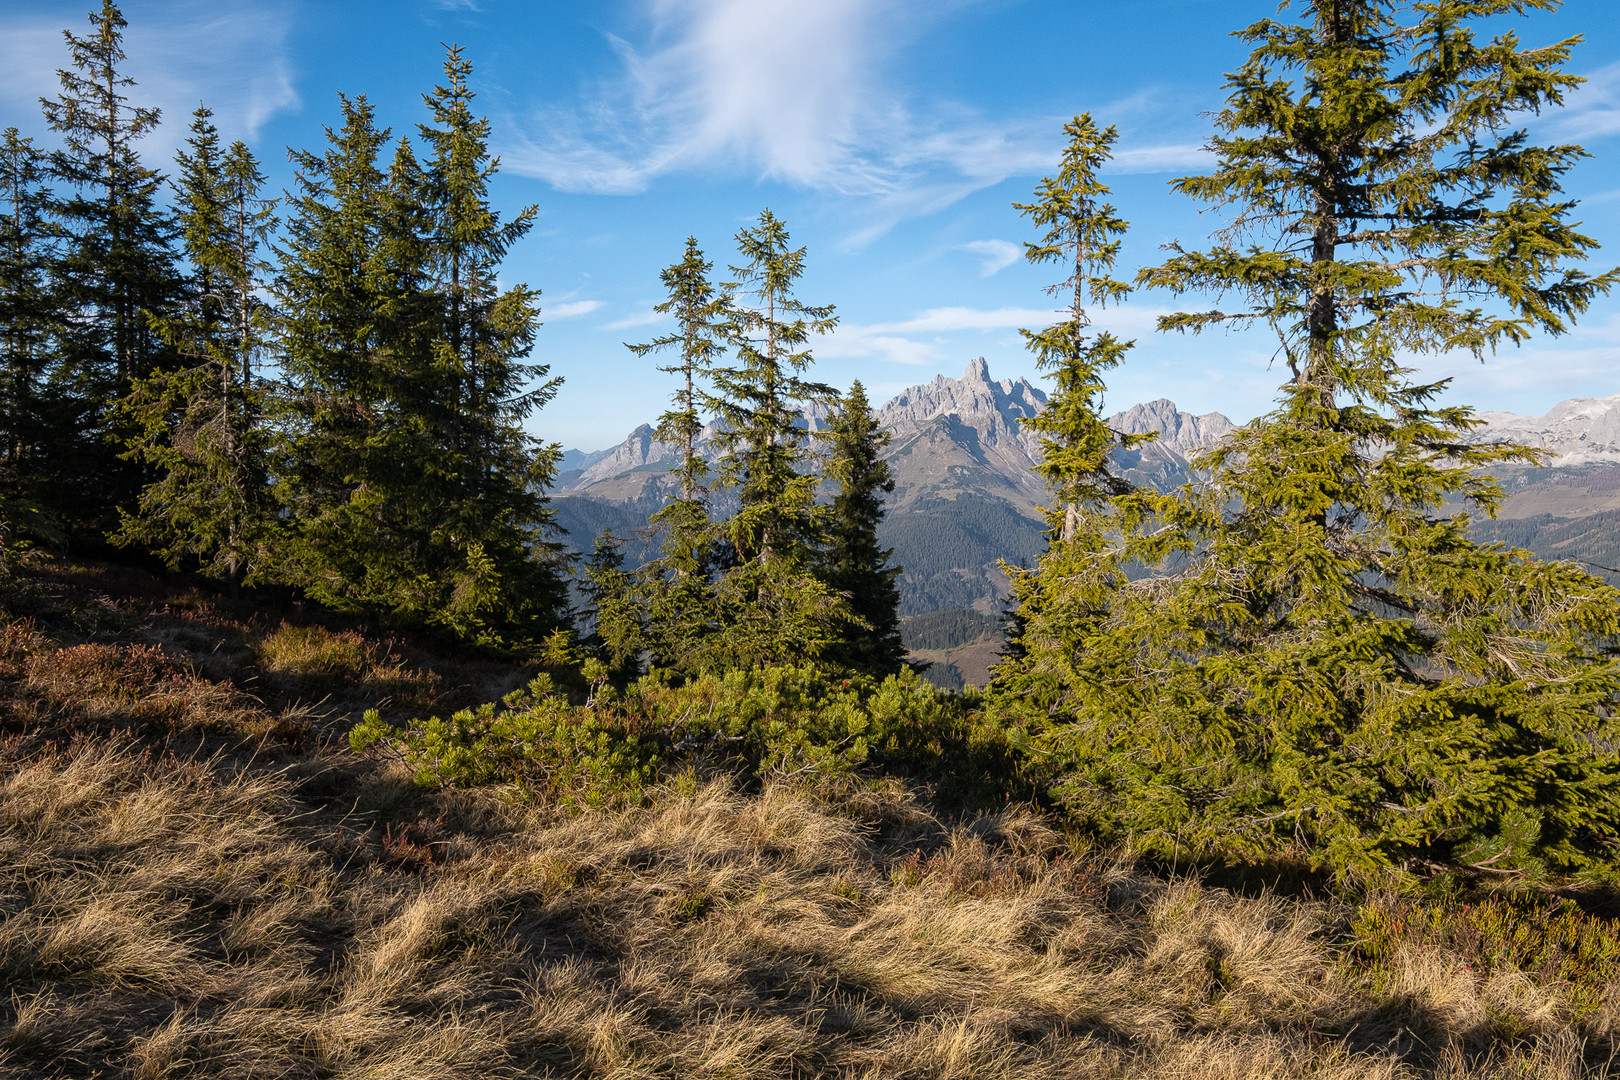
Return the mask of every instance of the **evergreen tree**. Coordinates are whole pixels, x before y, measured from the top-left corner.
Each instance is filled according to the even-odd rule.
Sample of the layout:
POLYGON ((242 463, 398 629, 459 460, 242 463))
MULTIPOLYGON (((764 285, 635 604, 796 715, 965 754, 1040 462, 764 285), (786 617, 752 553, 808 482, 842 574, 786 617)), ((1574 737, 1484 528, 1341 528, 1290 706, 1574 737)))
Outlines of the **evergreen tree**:
POLYGON ((260 195, 265 178, 249 148, 239 140, 222 152, 210 109, 201 106, 195 113, 187 148, 177 157, 176 216, 191 274, 174 314, 154 321, 157 332, 189 366, 139 379, 122 407, 135 428, 128 454, 153 467, 158 477, 142 491, 136 512, 126 511, 117 541, 145 544, 175 566, 187 558, 233 587, 254 574, 262 560, 272 513, 268 489, 265 396, 254 369, 268 342, 271 315, 260 297, 269 268, 259 253, 274 225, 274 204, 260 195))
POLYGON ((828 478, 836 483, 826 533, 826 546, 821 559, 822 579, 832 590, 846 595, 858 624, 850 624, 840 640, 826 653, 829 661, 878 675, 899 673, 906 653, 900 634, 898 578, 901 568, 889 565, 893 552, 880 546, 877 529, 884 515, 883 496, 895 490, 891 467, 879 455, 890 439, 878 426, 861 383, 856 380, 828 424, 828 478))
POLYGON ((1033 263, 1056 263, 1069 273, 1047 292, 1065 297, 1067 317, 1042 330, 1021 332, 1039 367, 1055 385, 1043 411, 1023 423, 1041 433, 1041 461, 1035 468, 1056 498, 1046 512, 1049 548, 1034 569, 1006 567, 1016 602, 1007 617, 1008 647, 997 675, 1003 690, 1048 699, 1073 673, 1067 665, 1068 643, 1080 633, 1079 624, 1105 611, 1112 591, 1123 581, 1116 533, 1130 515, 1124 507, 1132 486, 1113 470, 1109 456, 1117 449, 1128 449, 1151 438, 1113 432, 1102 418, 1104 374, 1122 361, 1131 345, 1106 332, 1091 333, 1087 304, 1103 307, 1128 295, 1130 286, 1111 277, 1126 225, 1104 199, 1111 190, 1097 178, 1118 136, 1114 127, 1099 128, 1088 112, 1064 125, 1068 140, 1057 176, 1042 178, 1032 202, 1013 205, 1044 230, 1039 240, 1025 244, 1026 258, 1033 263))
POLYGON ((1474 22, 1512 10, 1555 8, 1555 0, 1305 0, 1297 24, 1264 19, 1241 33, 1254 47, 1217 119, 1215 170, 1175 183, 1184 193, 1237 211, 1209 250, 1181 251, 1141 275, 1147 285, 1237 299, 1237 305, 1166 317, 1167 330, 1262 322, 1277 331, 1291 376, 1276 407, 1203 458, 1211 482, 1142 504, 1158 511, 1161 526, 1130 545, 1146 561, 1181 554, 1185 570, 1119 589, 1110 611, 1068 642, 1075 673, 1045 743, 1068 773, 1058 791, 1083 819, 1154 846, 1258 857, 1293 852, 1346 873, 1452 865, 1520 875, 1611 860, 1620 800, 1619 593, 1571 565, 1470 541, 1457 501, 1493 513, 1503 495, 1482 467, 1538 457, 1532 449, 1470 438, 1477 421, 1466 407, 1436 403, 1446 383, 1419 381, 1402 357, 1465 349, 1478 356, 1540 330, 1558 334, 1617 278, 1568 268, 1596 245, 1572 226, 1559 179, 1583 154, 1579 147, 1536 145, 1514 120, 1556 103, 1579 80, 1563 71, 1573 40, 1530 50, 1510 32, 1479 42, 1474 22))
POLYGON ((49 525, 39 519, 38 504, 48 494, 40 489, 43 469, 42 450, 49 437, 43 405, 44 379, 62 316, 50 285, 50 268, 56 256, 59 231, 49 216, 50 194, 45 185, 44 155, 11 127, 0 138, 0 195, 5 211, 0 216, 0 526, 6 539, 19 532, 50 533, 49 525))
POLYGON ((658 369, 682 376, 670 409, 661 416, 656 437, 681 447, 681 459, 672 469, 678 485, 678 496, 654 514, 649 522, 662 536, 661 555, 643 568, 641 575, 645 604, 644 619, 651 648, 659 664, 678 666, 712 630, 713 600, 710 577, 715 569, 717 536, 707 503, 708 466, 696 447, 703 428, 699 380, 713 368, 724 347, 730 315, 729 297, 710 282, 711 263, 705 259, 694 237, 688 237, 683 258, 660 273, 669 297, 654 310, 674 315, 677 327, 670 333, 628 348, 638 356, 678 348, 679 360, 658 369))
POLYGON ((605 530, 596 540, 592 554, 585 562, 585 577, 580 587, 588 600, 583 622, 591 629, 585 642, 604 667, 608 678, 624 683, 640 674, 640 656, 648 644, 644 614, 635 576, 625 569, 622 540, 605 530))
POLYGON ((523 422, 555 395, 562 382, 543 364, 527 362, 539 323, 538 291, 522 283, 500 290, 498 270, 511 245, 529 232, 539 210, 530 205, 504 224, 489 202, 488 186, 499 165, 488 153, 489 121, 473 114, 467 78, 473 69, 458 47, 450 46, 444 66, 447 81, 425 97, 434 122, 419 129, 430 154, 424 165, 420 203, 427 212, 426 266, 434 313, 431 370, 408 380, 407 386, 436 385, 438 401, 422 402, 425 421, 444 418, 434 441, 438 458, 428 476, 448 482, 438 499, 423 491, 415 498, 431 510, 426 532, 440 549, 430 556, 428 570, 446 586, 433 619, 469 637, 485 628, 534 635, 553 629, 566 619, 566 599, 553 514, 544 495, 555 475, 561 448, 542 444, 526 432, 523 422), (493 565, 493 574, 480 578, 480 559, 493 565))
POLYGON ((743 265, 730 267, 739 280, 723 287, 745 301, 734 306, 728 338, 736 363, 710 370, 714 392, 704 399, 718 417, 723 482, 736 488, 741 506, 723 528, 731 549, 730 564, 715 581, 713 631, 689 661, 693 667, 717 669, 764 666, 816 658, 839 638, 850 617, 849 605, 814 574, 825 513, 814 501, 817 478, 810 466, 805 432, 800 428, 802 406, 834 395, 832 388, 801 377, 812 361, 807 339, 837 325, 832 306, 807 306, 793 294, 804 269, 805 248, 790 248, 786 226, 767 209, 755 225, 736 234, 743 265))
POLYGON ((766 209, 755 224, 736 234, 743 265, 730 267, 738 281, 726 285, 748 301, 734 307, 731 344, 737 365, 712 369, 715 394, 708 400, 721 422, 724 480, 737 488, 742 507, 730 524, 730 537, 742 561, 778 558, 798 567, 806 564, 816 540, 815 480, 806 468, 806 439, 799 427, 802 405, 833 396, 834 388, 801 377, 812 362, 808 335, 828 333, 837 323, 832 306, 808 306, 793 294, 804 269, 805 248, 790 248, 786 225, 766 209))
POLYGON ((373 108, 365 98, 340 97, 343 126, 326 129, 328 146, 321 154, 305 151, 290 154, 297 171, 278 260, 280 268, 274 289, 280 313, 281 368, 284 380, 278 417, 280 436, 272 468, 291 532, 278 553, 278 577, 303 588, 313 599, 338 609, 359 610, 373 589, 372 558, 392 559, 387 542, 365 543, 381 512, 380 486, 393 476, 377 450, 390 392, 383 320, 395 290, 383 258, 384 214, 389 200, 388 177, 378 162, 390 131, 376 128, 373 108))
POLYGON ((137 380, 174 364, 172 351, 153 330, 148 315, 165 315, 177 288, 171 248, 172 224, 155 199, 163 177, 141 164, 136 144, 159 124, 159 110, 130 105, 124 91, 135 83, 120 70, 125 20, 113 0, 104 0, 100 12, 90 14, 91 33, 81 37, 64 30, 71 57, 70 68, 58 71, 62 91, 56 99, 40 99, 49 127, 61 136, 62 148, 51 155, 51 172, 74 192, 58 200, 53 211, 69 235, 65 251, 54 267, 63 308, 73 313, 62 329, 51 379, 49 432, 54 433, 47 468, 51 497, 67 518, 98 531, 111 525, 114 507, 132 504, 144 473, 118 461, 120 436, 113 404, 128 394, 137 380))
POLYGON ((546 491, 555 470, 559 448, 541 445, 523 429, 524 419, 553 396, 561 380, 546 378, 547 366, 524 362, 538 325, 537 292, 524 285, 498 289, 498 267, 507 249, 532 226, 533 207, 504 225, 488 202, 488 181, 497 168, 487 151, 488 122, 471 113, 470 65, 454 47, 446 60, 447 83, 425 97, 434 122, 420 128, 430 156, 419 162, 408 141, 400 140, 386 174, 377 163, 389 132, 376 130, 368 103, 344 99, 345 123, 324 155, 297 154, 301 191, 293 201, 281 287, 292 395, 285 485, 297 535, 287 575, 322 603, 395 621, 442 626, 464 640, 492 643, 534 640, 566 619, 566 594, 546 491))

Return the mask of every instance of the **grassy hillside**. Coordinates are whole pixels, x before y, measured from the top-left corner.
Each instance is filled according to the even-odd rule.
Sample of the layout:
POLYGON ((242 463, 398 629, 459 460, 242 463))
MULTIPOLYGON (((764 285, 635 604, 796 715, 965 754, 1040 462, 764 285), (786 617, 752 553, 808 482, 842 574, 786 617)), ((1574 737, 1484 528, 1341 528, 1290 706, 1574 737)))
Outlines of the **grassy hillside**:
POLYGON ((948 812, 918 779, 863 771, 832 786, 689 760, 616 809, 595 809, 510 785, 461 790, 415 786, 399 761, 349 751, 344 735, 368 707, 397 720, 492 698, 528 680, 530 668, 449 660, 430 651, 177 590, 135 573, 81 568, 53 571, 8 599, 0 663, 0 1074, 22 1077, 865 1077, 1329 1078, 1606 1077, 1620 1045, 1620 938, 1613 923, 1552 897, 1336 895, 1134 864, 1128 853, 1097 850, 1036 807, 1012 803, 948 812))

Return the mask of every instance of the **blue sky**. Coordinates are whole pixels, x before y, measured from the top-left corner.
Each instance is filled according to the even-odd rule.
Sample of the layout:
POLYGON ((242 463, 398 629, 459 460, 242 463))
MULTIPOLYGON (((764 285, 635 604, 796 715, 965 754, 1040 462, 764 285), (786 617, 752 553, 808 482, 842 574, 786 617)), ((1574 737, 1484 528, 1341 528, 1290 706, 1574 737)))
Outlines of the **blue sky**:
MULTIPOLYGON (((441 77, 442 41, 465 45, 503 167, 495 197, 508 210, 537 203, 539 224, 507 261, 504 277, 543 289, 544 320, 535 354, 567 383, 532 425, 542 437, 589 450, 609 445, 661 410, 672 383, 622 347, 657 334, 658 275, 694 233, 718 267, 733 258, 733 235, 768 205, 809 249, 802 299, 836 305, 843 325, 816 345, 815 377, 843 386, 858 376, 877 400, 984 355, 998 378, 1036 375, 1016 328, 1046 322, 1048 269, 1025 266, 1015 245, 1032 234, 1013 208, 1055 164, 1064 120, 1085 109, 1121 130, 1113 200, 1133 226, 1121 261, 1127 274, 1172 239, 1198 244, 1222 222, 1167 189, 1170 178, 1203 167, 1204 113, 1221 105, 1221 79, 1246 53, 1228 31, 1276 11, 1273 0, 401 0, 233 0, 126 0, 128 72, 140 82, 131 99, 163 107, 166 123, 144 148, 148 163, 165 162, 183 137, 190 110, 205 100, 228 136, 248 139, 278 187, 290 183, 285 148, 318 148, 340 92, 368 95, 398 135, 425 117, 419 96, 441 77)), ((1591 79, 1563 110, 1534 122, 1542 137, 1582 142, 1593 155, 1566 183, 1588 231, 1607 246, 1605 268, 1620 262, 1620 28, 1612 0, 1568 0, 1560 13, 1510 20, 1530 45, 1584 34, 1570 69, 1591 79)), ((1246 419, 1265 409, 1280 378, 1265 331, 1191 339, 1156 335, 1151 325, 1173 298, 1145 293, 1097 321, 1139 341, 1111 382, 1110 406, 1169 396, 1185 409, 1246 419)), ((1573 334, 1502 353, 1482 365, 1464 356, 1425 360, 1424 376, 1454 376, 1451 399, 1483 408, 1539 413, 1562 398, 1620 393, 1620 296, 1598 304, 1573 334)), ((61 28, 81 29, 91 0, 8 0, 0 14, 0 121, 50 144, 36 105, 67 58, 61 28)))

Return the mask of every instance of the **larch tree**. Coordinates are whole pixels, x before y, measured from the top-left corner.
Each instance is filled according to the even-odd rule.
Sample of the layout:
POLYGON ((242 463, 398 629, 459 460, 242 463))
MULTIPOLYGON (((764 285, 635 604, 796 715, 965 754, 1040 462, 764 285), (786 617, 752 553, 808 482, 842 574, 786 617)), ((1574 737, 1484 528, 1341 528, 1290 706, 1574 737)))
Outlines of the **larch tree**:
POLYGON ((846 595, 854 618, 824 656, 828 661, 879 676, 899 673, 906 653, 900 630, 898 578, 902 568, 891 565, 892 549, 883 549, 877 532, 885 513, 883 498, 896 487, 891 468, 880 456, 890 437, 878 425, 862 384, 856 379, 830 419, 825 437, 827 445, 827 478, 834 485, 820 560, 821 579, 835 592, 846 595))
POLYGON ((1577 567, 1469 540, 1469 508, 1491 514, 1503 499, 1489 466, 1538 460, 1535 450, 1477 438, 1470 409, 1440 401, 1447 384, 1416 377, 1423 356, 1460 350, 1481 357, 1539 331, 1559 333, 1616 279, 1571 268, 1596 245, 1573 226, 1560 179, 1584 154, 1578 146, 1538 144, 1519 125, 1525 115, 1556 104, 1580 80, 1562 70, 1575 40, 1527 49, 1511 31, 1480 40, 1479 20, 1558 5, 1554 0, 1300 0, 1297 21, 1261 20, 1240 33, 1254 51, 1228 82, 1227 106, 1217 115, 1212 172, 1176 181, 1177 190, 1232 214, 1207 250, 1180 250, 1140 275, 1142 284, 1213 299, 1214 306, 1163 318, 1168 331, 1257 324, 1275 331, 1290 376, 1275 408, 1196 461, 1210 479, 1144 505, 1158 516, 1131 549, 1143 562, 1182 567, 1122 588, 1106 618, 1085 624, 1071 645, 1075 677, 1043 740, 1064 774, 1056 791, 1084 821, 1155 848, 1249 858, 1298 857, 1347 875, 1419 874, 1441 866, 1531 878, 1548 867, 1581 868, 1611 860, 1620 805, 1620 594, 1577 567))
POLYGON ((65 30, 71 65, 58 73, 62 91, 53 99, 41 98, 45 119, 63 143, 50 157, 50 172, 69 189, 56 202, 53 215, 69 235, 53 270, 64 310, 72 313, 63 325, 50 378, 50 431, 55 432, 46 465, 53 501, 81 533, 97 534, 114 523, 116 507, 130 505, 148 473, 119 461, 119 429, 113 404, 127 395, 137 380, 174 365, 173 350, 154 332, 150 316, 165 316, 179 286, 172 251, 173 225, 157 199, 163 176, 142 164, 136 145, 159 124, 159 109, 131 105, 124 91, 135 84, 122 70, 124 18, 113 0, 89 16, 91 31, 81 37, 65 30))
POLYGON ((116 541, 147 546, 174 566, 187 562, 235 587, 252 578, 265 560, 274 511, 270 500, 265 392, 254 372, 269 344, 273 314, 261 298, 270 270, 261 253, 275 225, 274 202, 261 196, 265 178, 249 148, 239 140, 223 151, 210 109, 196 109, 187 146, 177 157, 176 220, 190 274, 170 315, 153 319, 156 332, 177 353, 184 366, 136 380, 121 408, 132 429, 127 453, 156 471, 133 511, 125 510, 116 541))

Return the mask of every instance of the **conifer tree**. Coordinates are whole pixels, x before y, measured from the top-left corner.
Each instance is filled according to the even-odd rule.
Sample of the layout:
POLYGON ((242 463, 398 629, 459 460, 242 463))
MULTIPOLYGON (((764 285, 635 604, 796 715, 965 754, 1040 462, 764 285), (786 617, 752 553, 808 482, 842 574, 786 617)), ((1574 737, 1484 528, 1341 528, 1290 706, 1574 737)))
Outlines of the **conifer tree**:
POLYGON ((280 364, 284 381, 278 412, 279 437, 273 462, 279 501, 288 516, 289 534, 278 552, 277 577, 303 588, 314 600, 341 609, 359 609, 372 586, 372 558, 380 545, 363 542, 375 524, 380 507, 379 486, 388 476, 387 464, 376 451, 391 389, 384 318, 397 295, 380 251, 384 245, 384 213, 389 200, 388 177, 378 161, 391 133, 376 126, 374 109, 364 97, 341 97, 342 127, 326 129, 327 147, 322 153, 302 151, 289 154, 297 170, 278 258, 279 271, 274 288, 280 316, 280 364))
POLYGON ((730 296, 716 288, 709 277, 712 267, 693 237, 688 237, 682 259, 660 273, 669 297, 654 310, 675 316, 676 329, 645 344, 626 345, 637 356, 678 349, 679 359, 658 369, 681 377, 670 408, 660 418, 656 437, 679 446, 682 456, 673 468, 679 495, 654 514, 649 522, 662 536, 661 553, 640 572, 649 645, 659 664, 677 668, 712 629, 713 603, 710 578, 716 567, 717 532, 709 514, 707 480, 709 467, 696 446, 703 429, 701 380, 715 366, 729 330, 730 296))
POLYGON ((719 441, 725 453, 722 463, 726 481, 736 487, 742 508, 730 524, 731 538, 741 560, 781 558, 794 565, 804 565, 815 542, 814 478, 804 469, 806 440, 799 426, 802 407, 814 400, 826 400, 836 392, 830 387, 801 377, 813 360, 808 344, 810 334, 824 334, 837 326, 833 306, 807 306, 793 291, 804 270, 806 248, 790 248, 786 225, 766 208, 754 226, 742 228, 736 237, 743 264, 729 268, 738 279, 726 286, 744 301, 734 308, 731 345, 736 365, 713 368, 715 392, 708 401, 722 423, 719 441))
POLYGON ((883 496, 895 490, 891 468, 879 455, 889 441, 889 434, 879 428, 860 380, 856 380, 829 422, 826 438, 829 445, 827 475, 836 485, 830 506, 825 549, 821 557, 822 579, 833 591, 846 595, 856 621, 846 625, 842 638, 827 651, 828 661, 881 676, 900 672, 906 651, 901 639, 897 579, 902 569, 891 565, 892 550, 881 547, 877 532, 884 515, 883 496))
POLYGON ((467 79, 473 69, 458 46, 449 47, 444 65, 446 82, 424 97, 434 121, 419 128, 429 154, 423 165, 420 203, 427 213, 426 271, 434 307, 431 369, 409 383, 438 386, 439 401, 424 403, 427 423, 442 415, 436 454, 423 476, 448 482, 438 499, 416 495, 431 511, 428 535, 445 550, 434 553, 427 571, 446 584, 432 619, 471 637, 488 628, 534 636, 557 627, 566 617, 566 599, 553 514, 544 495, 554 478, 561 448, 541 443, 525 430, 524 421, 556 395, 562 379, 549 376, 549 365, 527 362, 539 323, 538 291, 520 283, 500 290, 497 271, 511 246, 529 232, 539 210, 530 205, 504 224, 490 204, 488 186, 499 165, 488 152, 489 121, 474 114, 467 79), (480 558, 494 565, 479 591, 473 587, 480 558))
POLYGON ((1574 566, 1470 541, 1458 501, 1490 514, 1503 494, 1482 468, 1539 456, 1523 447, 1475 439, 1470 409, 1438 402, 1446 383, 1418 380, 1410 358, 1461 349, 1479 356, 1541 330, 1558 334, 1617 278, 1569 268, 1596 245, 1572 226, 1559 179, 1583 154, 1577 146, 1537 144, 1515 123, 1526 113, 1557 104, 1578 79, 1563 71, 1574 40, 1528 49, 1510 32, 1481 42, 1475 23, 1506 12, 1556 8, 1555 0, 1304 0, 1296 24, 1264 19, 1241 32, 1254 51, 1228 82, 1228 105, 1216 118, 1214 171, 1175 182, 1179 191, 1235 212, 1208 250, 1182 251, 1141 275, 1149 286, 1216 296, 1221 307, 1165 317, 1166 330, 1258 323, 1276 331, 1291 376, 1274 411, 1242 429, 1199 462, 1213 478, 1162 500, 1144 499, 1162 523, 1133 547, 1146 562, 1180 554, 1186 569, 1120 589, 1112 609, 1069 642, 1075 671, 1046 744, 1067 771, 1059 792, 1083 819, 1150 845, 1254 857, 1295 853, 1347 873, 1457 866, 1517 876, 1611 860, 1620 803, 1619 593, 1574 566))
POLYGON ((429 156, 423 162, 402 138, 385 173, 378 162, 389 132, 377 130, 365 99, 343 100, 345 123, 324 155, 298 154, 301 192, 293 201, 282 283, 292 407, 285 484, 297 534, 288 575, 320 602, 400 622, 439 625, 466 641, 513 643, 536 639, 566 619, 566 594, 546 491, 561 452, 526 433, 524 419, 553 396, 561 380, 546 378, 547 366, 525 362, 538 324, 537 292, 524 285, 498 289, 498 267, 508 248, 532 226, 532 206, 504 225, 488 202, 488 183, 498 167, 487 151, 488 123, 471 112, 470 63, 452 46, 445 64, 447 82, 425 97, 433 122, 420 128, 429 156))
POLYGON ((59 231, 49 216, 50 192, 45 186, 45 156, 13 127, 0 136, 0 295, 0 526, 8 537, 18 532, 50 532, 49 525, 40 520, 38 504, 47 494, 39 489, 43 471, 42 450, 49 437, 44 406, 44 378, 62 319, 50 281, 50 268, 56 257, 59 231))
POLYGON ((268 433, 265 421, 265 395, 253 372, 269 340, 271 313, 260 298, 270 268, 259 253, 274 226, 274 203, 260 196, 265 179, 248 147, 239 140, 223 151, 209 108, 196 109, 187 146, 177 157, 176 217, 191 273, 172 315, 153 321, 157 332, 187 366, 137 380, 121 407, 134 428, 127 454, 151 466, 158 476, 142 490, 136 511, 125 511, 115 541, 144 544, 175 566, 188 559, 233 587, 252 577, 263 560, 272 514, 267 471, 268 433))
POLYGON ((1007 660, 997 672, 1003 689, 1048 699, 1069 676, 1067 643, 1079 633, 1077 623, 1106 609, 1112 589, 1122 582, 1116 530, 1124 524, 1119 501, 1133 489, 1111 466, 1110 455, 1117 449, 1129 449, 1151 437, 1113 432, 1102 418, 1104 374, 1122 361, 1131 345, 1108 332, 1092 333, 1088 305, 1101 307, 1124 300, 1130 287, 1111 276, 1127 225, 1104 199, 1111 191, 1098 177, 1118 136, 1115 127, 1099 128, 1088 112, 1064 125, 1068 139, 1057 176, 1042 178, 1032 202, 1013 205, 1045 231, 1037 241, 1025 243, 1025 257, 1032 263, 1056 263, 1068 273, 1047 292, 1065 297, 1066 318, 1044 329, 1021 331, 1040 368, 1055 385, 1043 411, 1023 423, 1041 433, 1041 460, 1034 470, 1046 479, 1055 501, 1046 511, 1049 547, 1034 570, 1007 567, 1016 603, 1010 615, 1007 660))
POLYGON ((635 576, 626 569, 621 539, 607 530, 596 539, 592 553, 585 562, 585 575, 580 587, 588 602, 582 621, 590 628, 586 643, 603 665, 608 677, 623 684, 640 673, 641 652, 649 646, 645 617, 635 576))
POLYGON ((153 330, 148 315, 165 315, 178 285, 171 252, 172 224, 155 199, 163 177, 141 164, 136 144, 159 124, 159 110, 130 105, 124 91, 135 84, 120 68, 125 20, 113 0, 104 0, 100 11, 90 14, 91 32, 81 37, 64 30, 71 66, 58 72, 62 92, 54 99, 40 99, 47 123, 62 139, 62 148, 51 155, 51 171, 72 193, 58 199, 53 211, 69 237, 55 269, 62 305, 74 314, 64 325, 51 378, 51 396, 49 486, 57 505, 81 525, 97 530, 111 526, 114 506, 132 504, 144 473, 119 461, 119 434, 112 405, 129 393, 136 380, 173 365, 172 351, 153 330))
POLYGON ((832 307, 806 305, 793 291, 804 270, 805 248, 790 248, 787 227, 768 210, 736 236, 743 265, 730 267, 738 280, 722 286, 734 299, 728 343, 735 363, 710 370, 713 392, 704 399, 718 418, 722 481, 736 488, 741 507, 723 527, 731 549, 730 566, 716 579, 713 630, 691 662, 694 667, 722 669, 799 662, 817 657, 838 638, 850 617, 849 606, 814 574, 826 512, 814 502, 817 478, 809 464, 806 433, 799 428, 804 405, 833 396, 833 388, 801 377, 812 362, 808 336, 827 332, 837 324, 832 307))

